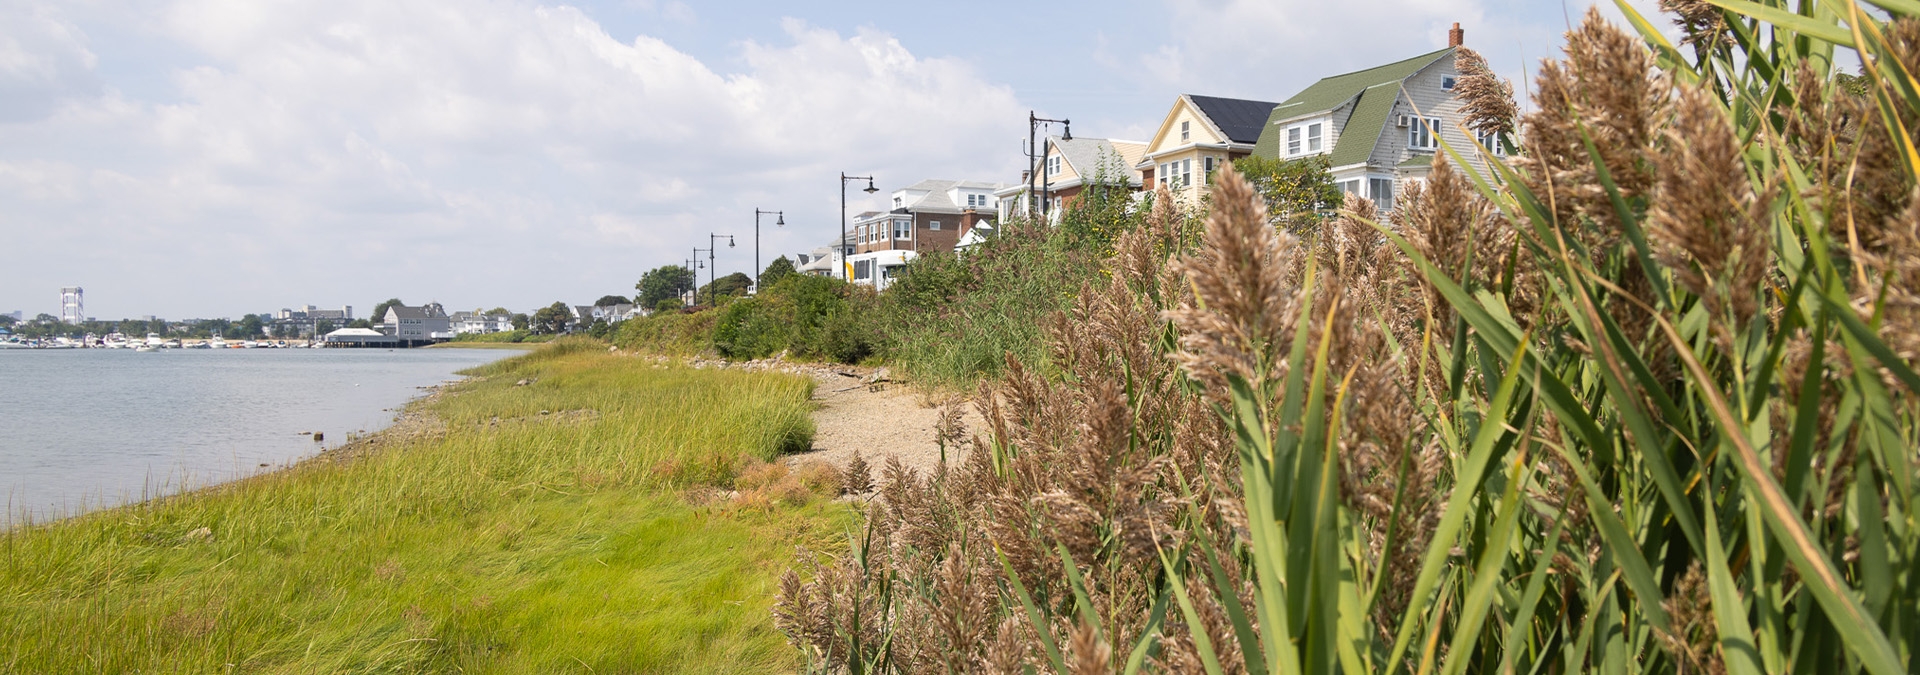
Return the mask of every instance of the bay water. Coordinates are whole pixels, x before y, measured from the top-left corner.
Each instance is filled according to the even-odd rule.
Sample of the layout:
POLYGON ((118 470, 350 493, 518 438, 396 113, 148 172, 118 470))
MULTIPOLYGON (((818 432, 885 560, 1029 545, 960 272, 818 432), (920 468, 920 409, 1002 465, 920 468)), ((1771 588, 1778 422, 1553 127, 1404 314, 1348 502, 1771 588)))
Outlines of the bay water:
POLYGON ((134 351, 129 349, 0 350, 0 497, 8 509, 0 518, 0 529, 194 489, 278 468, 345 443, 351 436, 378 431, 392 422, 397 410, 431 386, 461 378, 455 372, 520 353, 513 350, 449 349, 259 349, 134 351), (302 432, 323 432, 323 443, 302 432))

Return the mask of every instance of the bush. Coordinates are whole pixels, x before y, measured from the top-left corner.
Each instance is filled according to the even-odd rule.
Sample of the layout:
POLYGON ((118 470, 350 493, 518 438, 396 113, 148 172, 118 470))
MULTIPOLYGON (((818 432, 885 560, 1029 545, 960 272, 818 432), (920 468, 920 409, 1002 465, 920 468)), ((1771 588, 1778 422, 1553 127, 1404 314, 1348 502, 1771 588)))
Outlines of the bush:
POLYGON ((785 350, 796 357, 854 363, 874 353, 873 296, 863 288, 831 278, 789 274, 757 297, 735 300, 719 312, 712 338, 715 351, 724 357, 736 359, 760 359, 785 350))
POLYGON ((717 314, 713 312, 676 312, 658 312, 650 316, 623 322, 615 335, 614 342, 621 348, 675 355, 692 355, 706 352, 712 347, 711 335, 717 314))

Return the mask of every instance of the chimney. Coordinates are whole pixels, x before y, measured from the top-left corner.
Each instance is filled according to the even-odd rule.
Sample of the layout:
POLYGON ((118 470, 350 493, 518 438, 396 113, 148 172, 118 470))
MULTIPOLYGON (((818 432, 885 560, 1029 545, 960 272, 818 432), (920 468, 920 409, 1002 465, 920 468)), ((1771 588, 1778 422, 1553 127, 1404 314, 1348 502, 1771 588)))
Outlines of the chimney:
POLYGON ((1450 48, 1455 48, 1463 46, 1464 42, 1464 31, 1458 22, 1454 22, 1448 34, 1450 48))

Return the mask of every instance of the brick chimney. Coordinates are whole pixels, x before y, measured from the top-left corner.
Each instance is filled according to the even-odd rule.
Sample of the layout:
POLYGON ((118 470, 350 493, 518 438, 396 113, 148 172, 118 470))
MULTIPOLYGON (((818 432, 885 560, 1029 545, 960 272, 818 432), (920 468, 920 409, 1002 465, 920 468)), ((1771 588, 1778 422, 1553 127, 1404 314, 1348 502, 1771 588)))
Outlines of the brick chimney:
POLYGON ((1463 46, 1464 42, 1464 31, 1458 22, 1454 22, 1448 34, 1449 44, 1449 48, 1455 48, 1463 46))

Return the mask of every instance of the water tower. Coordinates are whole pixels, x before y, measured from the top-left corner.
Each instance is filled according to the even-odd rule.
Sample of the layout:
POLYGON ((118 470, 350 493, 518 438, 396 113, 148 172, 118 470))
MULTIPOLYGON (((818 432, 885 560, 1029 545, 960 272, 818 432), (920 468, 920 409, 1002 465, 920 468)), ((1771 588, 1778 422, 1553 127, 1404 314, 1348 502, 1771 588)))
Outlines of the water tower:
POLYGON ((61 289, 62 303, 62 310, 61 319, 65 324, 76 325, 83 323, 85 319, 83 304, 83 289, 79 287, 66 287, 61 289))

